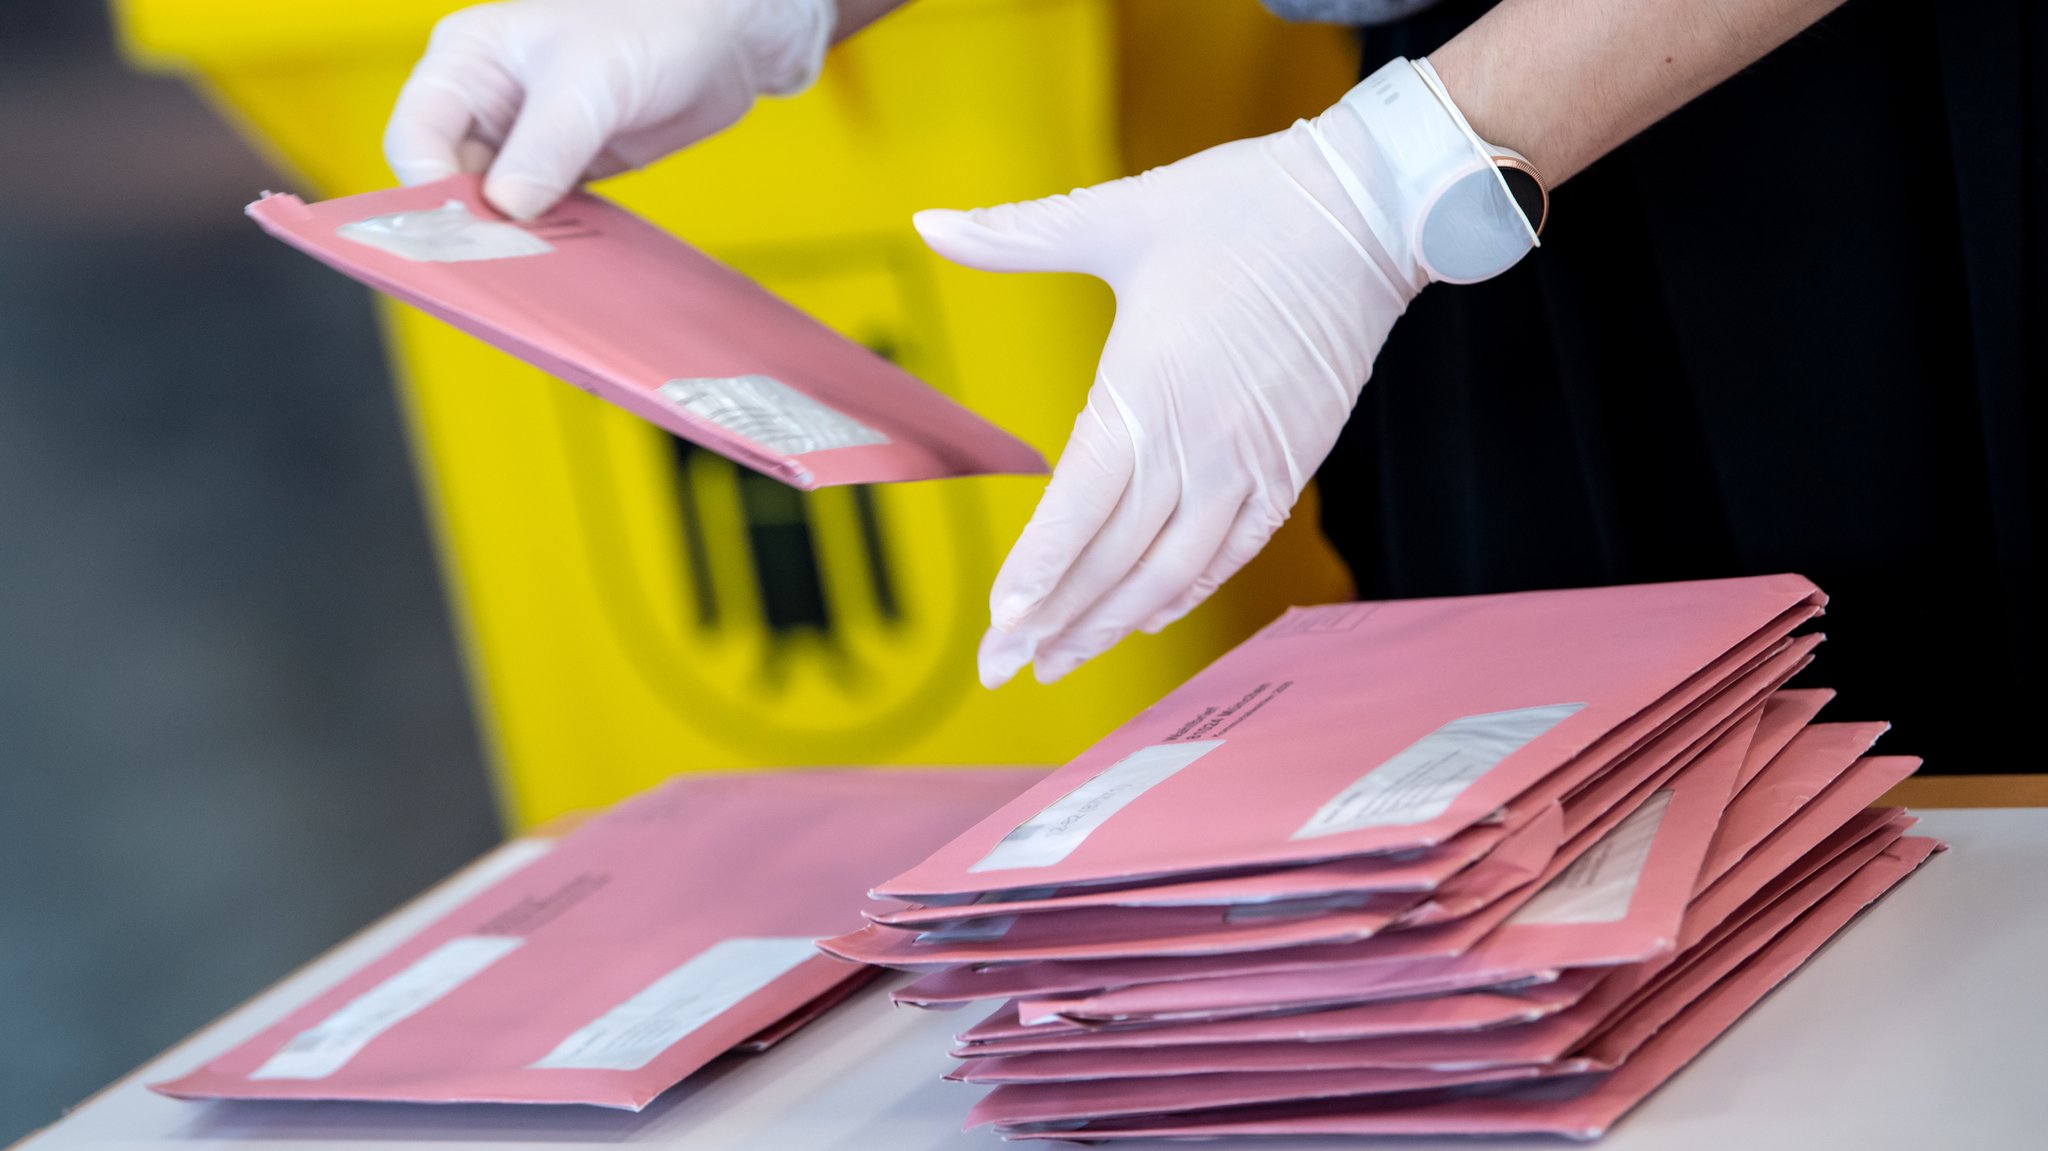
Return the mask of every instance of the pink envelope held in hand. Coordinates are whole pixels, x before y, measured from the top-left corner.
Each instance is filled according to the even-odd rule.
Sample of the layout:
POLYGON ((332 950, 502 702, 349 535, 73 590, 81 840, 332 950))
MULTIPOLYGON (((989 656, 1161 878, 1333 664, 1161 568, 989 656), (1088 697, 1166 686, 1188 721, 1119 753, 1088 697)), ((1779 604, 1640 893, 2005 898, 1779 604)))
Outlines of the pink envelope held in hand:
POLYGON ((483 202, 474 174, 310 205, 290 195, 266 195, 247 211, 265 230, 353 278, 436 316, 541 369, 674 434, 799 488, 984 474, 1039 474, 1047 469, 1037 452, 871 352, 840 336, 734 271, 630 213, 588 192, 577 192, 531 224, 503 220, 483 202))

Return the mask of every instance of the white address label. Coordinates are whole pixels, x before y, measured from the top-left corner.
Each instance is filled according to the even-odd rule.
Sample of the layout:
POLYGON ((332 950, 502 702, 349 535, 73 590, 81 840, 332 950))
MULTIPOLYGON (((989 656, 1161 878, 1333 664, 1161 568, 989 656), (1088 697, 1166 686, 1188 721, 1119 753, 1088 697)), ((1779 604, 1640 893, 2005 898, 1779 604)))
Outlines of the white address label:
POLYGON ((641 1068, 688 1035, 819 953, 809 937, 730 938, 715 944, 564 1039, 554 1050, 530 1066, 537 1069, 589 1069, 627 1071, 641 1068))
POLYGON ((673 379, 659 387, 659 394, 678 408, 779 455, 798 455, 830 449, 889 443, 887 437, 879 431, 767 375, 751 374, 726 378, 673 379))
POLYGON ((286 1079, 320 1079, 334 1074, 379 1035, 436 1002, 520 946, 522 938, 505 936, 469 936, 451 939, 380 984, 340 1008, 318 1024, 297 1035, 249 1076, 253 1080, 286 1079))
POLYGON ((450 199, 439 208, 393 213, 343 224, 336 229, 339 236, 417 262, 453 263, 534 256, 554 251, 548 242, 512 224, 478 218, 461 201, 450 199))
POLYGON ((968 870, 975 872, 1051 866, 1063 860, 1114 814, 1190 764, 1224 744, 1221 739, 1155 745, 1137 750, 1100 772, 1007 834, 989 853, 968 870))
POLYGON ((1301 840, 1384 826, 1404 826, 1424 822, 1441 815, 1466 789, 1512 754, 1586 706, 1582 703, 1562 703, 1467 716, 1448 722, 1375 767, 1317 810, 1290 838, 1301 840))
POLYGON ((1541 925, 1609 923, 1625 917, 1646 865, 1673 793, 1667 789, 1657 791, 1544 887, 1509 919, 1510 923, 1541 925))

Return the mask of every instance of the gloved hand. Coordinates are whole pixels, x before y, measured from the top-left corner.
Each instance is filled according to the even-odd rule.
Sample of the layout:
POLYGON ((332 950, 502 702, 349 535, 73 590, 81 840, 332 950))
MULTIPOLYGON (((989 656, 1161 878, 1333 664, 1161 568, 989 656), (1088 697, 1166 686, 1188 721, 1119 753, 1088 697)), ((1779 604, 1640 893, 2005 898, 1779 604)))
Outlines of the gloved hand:
POLYGON ((498 209, 520 220, 538 216, 581 182, 639 167, 732 125, 748 110, 757 95, 799 92, 816 77, 835 19, 835 0, 516 0, 459 10, 441 21, 398 99, 384 138, 386 158, 402 184, 422 183, 464 171, 488 171, 483 194, 498 209))
POLYGON ((1449 166, 1474 164, 1482 144, 1412 65, 1398 59, 1321 117, 1270 136, 1230 143, 1141 175, 1041 200, 967 212, 927 210, 914 219, 929 246, 956 263, 991 271, 1081 272, 1102 278, 1115 291, 1116 316, 1085 408, 1033 516, 996 578, 991 595, 992 624, 979 649, 981 679, 994 688, 1031 662, 1041 683, 1055 681, 1137 629, 1154 633, 1192 610, 1263 548, 1333 445, 1395 320, 1431 278, 1417 249, 1419 221, 1449 166))

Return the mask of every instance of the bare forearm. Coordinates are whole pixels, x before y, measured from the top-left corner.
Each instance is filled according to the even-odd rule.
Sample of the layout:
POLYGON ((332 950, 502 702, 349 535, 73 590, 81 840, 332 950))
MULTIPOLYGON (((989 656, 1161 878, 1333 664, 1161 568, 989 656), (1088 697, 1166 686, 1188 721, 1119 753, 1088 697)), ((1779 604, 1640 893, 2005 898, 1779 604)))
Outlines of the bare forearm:
POLYGON ((838 19, 832 36, 835 43, 846 38, 899 7, 903 6, 909 0, 837 0, 838 19))
POLYGON ((1526 154, 1551 183, 1558 184, 1631 137, 1761 57, 1837 6, 1842 0, 1505 0, 1429 57, 1451 95, 1481 137, 1526 154))

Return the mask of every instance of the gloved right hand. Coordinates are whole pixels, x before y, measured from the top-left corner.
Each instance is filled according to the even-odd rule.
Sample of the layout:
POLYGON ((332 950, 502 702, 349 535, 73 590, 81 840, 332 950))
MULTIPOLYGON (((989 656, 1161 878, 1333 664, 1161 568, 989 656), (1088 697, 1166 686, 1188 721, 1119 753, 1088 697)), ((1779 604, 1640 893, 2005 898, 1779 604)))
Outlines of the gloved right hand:
POLYGON ((836 0, 515 0, 463 9, 443 18, 398 99, 384 137, 385 155, 399 181, 414 185, 466 171, 487 171, 483 195, 498 209, 519 220, 537 217, 581 182, 637 168, 728 127, 746 113, 757 95, 786 95, 802 90, 816 77, 836 18, 836 0))

